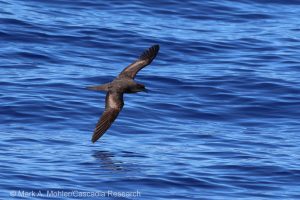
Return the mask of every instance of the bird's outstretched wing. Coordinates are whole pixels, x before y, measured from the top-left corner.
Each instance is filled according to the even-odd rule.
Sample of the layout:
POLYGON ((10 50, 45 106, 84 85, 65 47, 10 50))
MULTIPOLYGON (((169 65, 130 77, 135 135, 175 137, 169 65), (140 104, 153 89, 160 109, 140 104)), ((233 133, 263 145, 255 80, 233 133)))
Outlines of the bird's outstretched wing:
POLYGON ((140 70, 150 64, 152 61, 156 56, 159 50, 159 45, 153 45, 153 46, 149 48, 149 49, 142 53, 138 60, 137 60, 125 68, 119 75, 120 78, 124 77, 128 77, 132 79, 133 79, 140 70))
POLYGON ((113 92, 108 92, 106 96, 106 103, 105 110, 102 115, 97 124, 95 128, 94 133, 92 137, 92 141, 93 143, 97 141, 109 128, 117 117, 120 111, 121 111, 124 104, 123 97, 123 93, 113 92))

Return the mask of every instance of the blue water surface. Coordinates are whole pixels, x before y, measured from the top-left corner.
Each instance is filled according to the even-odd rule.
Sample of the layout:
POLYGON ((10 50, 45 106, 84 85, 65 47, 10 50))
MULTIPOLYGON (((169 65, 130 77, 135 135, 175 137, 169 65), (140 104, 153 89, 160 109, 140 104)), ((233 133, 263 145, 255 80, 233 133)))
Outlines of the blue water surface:
POLYGON ((24 197, 31 199, 95 199, 88 194, 103 193, 98 199, 221 199, 300 199, 300 19, 300 2, 295 0, 245 0, 237 1, 189 0, 185 1, 173 0, 114 1, 88 0, 0 0, 0 134, 0 199, 13 199, 24 197), (151 93, 125 94, 125 106, 114 124, 100 140, 93 145, 90 140, 94 127, 104 108, 105 93, 90 91, 85 87, 110 82, 122 69, 136 59, 142 52, 154 44, 160 44, 161 50, 153 63, 138 74, 136 80, 146 85, 151 93), (88 196, 73 196, 78 193, 88 196))

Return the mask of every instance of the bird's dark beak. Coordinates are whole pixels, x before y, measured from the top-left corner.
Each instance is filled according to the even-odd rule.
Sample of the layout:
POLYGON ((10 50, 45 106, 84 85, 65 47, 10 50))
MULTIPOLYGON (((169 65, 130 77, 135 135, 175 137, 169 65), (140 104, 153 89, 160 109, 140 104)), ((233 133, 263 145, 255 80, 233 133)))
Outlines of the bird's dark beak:
POLYGON ((144 92, 148 93, 149 91, 149 90, 145 88, 144 90, 143 88, 143 92, 144 92))

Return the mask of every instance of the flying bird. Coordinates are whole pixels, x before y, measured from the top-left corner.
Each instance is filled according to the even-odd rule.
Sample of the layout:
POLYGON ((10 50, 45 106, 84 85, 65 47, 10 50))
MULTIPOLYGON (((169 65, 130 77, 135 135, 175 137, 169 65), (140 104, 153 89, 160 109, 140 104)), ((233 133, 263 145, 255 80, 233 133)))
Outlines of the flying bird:
POLYGON ((96 126, 94 130, 94 133, 91 140, 93 143, 97 141, 110 127, 122 109, 124 105, 123 96, 124 93, 135 93, 144 91, 146 92, 147 90, 143 84, 138 83, 134 81, 136 74, 142 69, 151 63, 156 56, 159 50, 159 45, 154 45, 142 53, 138 59, 128 66, 111 82, 101 85, 88 87, 88 89, 100 91, 107 91, 105 105, 105 109, 96 126))

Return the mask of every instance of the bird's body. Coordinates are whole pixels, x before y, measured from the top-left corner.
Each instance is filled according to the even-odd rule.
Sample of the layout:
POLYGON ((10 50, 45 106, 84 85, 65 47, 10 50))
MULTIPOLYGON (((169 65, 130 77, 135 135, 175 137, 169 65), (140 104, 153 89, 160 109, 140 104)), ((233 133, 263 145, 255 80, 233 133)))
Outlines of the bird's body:
POLYGON ((144 87, 141 84, 137 83, 132 79, 128 78, 120 78, 118 77, 112 81, 108 86, 108 91, 118 91, 126 93, 134 93, 142 91, 143 90, 139 89, 144 87))
POLYGON ((157 54, 159 50, 159 45, 154 45, 142 54, 140 58, 127 67, 120 73, 118 77, 111 82, 103 85, 89 87, 89 89, 96 90, 105 91, 107 92, 105 104, 105 110, 102 115, 96 126, 92 139, 93 143, 97 141, 106 131, 111 125, 117 117, 119 113, 122 109, 124 105, 123 96, 124 93, 135 93, 143 91, 147 91, 146 90, 145 86, 134 81, 134 79, 139 70, 150 64, 157 54))

